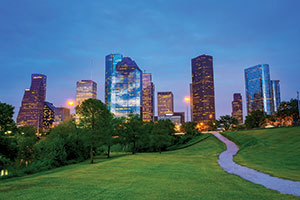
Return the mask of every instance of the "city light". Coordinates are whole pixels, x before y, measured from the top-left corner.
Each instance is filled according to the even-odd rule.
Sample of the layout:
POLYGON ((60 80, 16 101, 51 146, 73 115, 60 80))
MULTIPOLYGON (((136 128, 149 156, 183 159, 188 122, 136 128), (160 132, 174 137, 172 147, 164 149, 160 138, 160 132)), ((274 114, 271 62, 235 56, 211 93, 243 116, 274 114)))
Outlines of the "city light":
POLYGON ((74 104, 74 101, 70 100, 69 102, 68 100, 68 105, 71 106, 75 105, 74 104))
POLYGON ((190 97, 186 97, 184 98, 185 102, 189 102, 190 101, 190 97))

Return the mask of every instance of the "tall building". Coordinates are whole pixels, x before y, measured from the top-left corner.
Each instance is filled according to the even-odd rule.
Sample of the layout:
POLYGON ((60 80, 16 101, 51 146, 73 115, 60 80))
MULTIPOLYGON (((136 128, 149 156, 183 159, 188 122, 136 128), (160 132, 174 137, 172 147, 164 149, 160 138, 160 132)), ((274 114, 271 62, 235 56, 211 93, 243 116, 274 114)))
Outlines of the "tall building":
POLYGON ((143 110, 142 115, 143 121, 153 121, 154 115, 154 85, 152 81, 152 77, 151 73, 143 73, 142 81, 143 85, 143 104, 142 108, 143 110))
POLYGON ((43 123, 43 112, 44 104, 46 97, 46 81, 47 77, 45 75, 39 74, 32 74, 31 79, 31 84, 30 89, 25 89, 25 92, 23 97, 22 102, 17 118, 17 125, 20 126, 29 126, 42 128, 43 123))
POLYGON ((191 60, 192 70, 192 110, 193 114, 192 117, 193 121, 206 123, 210 121, 215 121, 215 98, 214 87, 213 64, 213 57, 208 55, 201 55, 191 60))
POLYGON ((117 90, 116 85, 116 73, 117 73, 116 69, 116 65, 117 63, 122 61, 123 57, 121 54, 109 54, 111 55, 107 55, 105 59, 106 60, 105 79, 105 103, 109 111, 110 109, 111 111, 111 103, 114 102, 114 103, 116 102, 115 95, 111 95, 117 90), (111 98, 114 97, 114 99, 111 98))
POLYGON ((54 125, 57 125, 63 122, 69 121, 71 118, 70 113, 70 109, 63 107, 56 107, 55 110, 55 116, 54 125))
POLYGON ((82 81, 77 81, 76 88, 76 106, 81 104, 84 101, 91 98, 96 99, 97 97, 97 85, 94 81, 90 80, 80 80, 82 81))
POLYGON ((262 65, 258 65, 245 69, 245 78, 246 88, 247 106, 247 110, 248 114, 255 110, 261 110, 267 113, 268 114, 272 114, 273 112, 273 105, 272 94, 270 77, 269 66, 268 64, 260 64, 262 65))
POLYGON ((190 88, 190 118, 192 122, 193 120, 193 96, 192 83, 189 84, 190 88))
POLYGON ((233 97, 232 106, 232 117, 238 120, 238 121, 241 125, 243 122, 243 112, 242 97, 240 93, 234 93, 233 97))
POLYGON ((158 92, 157 95, 157 101, 158 117, 162 117, 168 114, 173 114, 174 112, 174 102, 173 93, 171 92, 158 92))
POLYGON ((272 96, 273 102, 274 112, 277 112, 279 108, 281 102, 280 93, 280 81, 278 80, 273 80, 271 81, 272 89, 272 96))
POLYGON ((52 128, 53 123, 55 118, 54 119, 55 113, 54 115, 55 111, 55 108, 53 104, 48 102, 44 102, 43 117, 43 129, 46 130, 50 130, 48 129, 52 128))
POLYGON ((107 108, 117 117, 126 117, 130 113, 142 115, 142 72, 137 65, 131 58, 127 57, 123 57, 119 54, 112 54, 107 56, 106 57, 106 92, 105 96, 107 108))

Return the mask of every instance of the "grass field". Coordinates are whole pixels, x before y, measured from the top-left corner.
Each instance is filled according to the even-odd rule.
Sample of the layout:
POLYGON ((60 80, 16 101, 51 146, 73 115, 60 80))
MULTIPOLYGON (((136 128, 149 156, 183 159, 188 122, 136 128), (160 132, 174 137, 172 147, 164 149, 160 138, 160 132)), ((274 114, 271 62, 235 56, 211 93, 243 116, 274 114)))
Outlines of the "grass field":
POLYGON ((134 155, 126 154, 114 154, 114 157, 108 160, 103 158, 96 159, 96 163, 92 165, 87 162, 72 165, 24 177, 1 180, 0 187, 0 199, 8 200, 12 199, 16 200, 21 199, 125 199, 198 199, 203 199, 207 200, 212 199, 239 199, 257 199, 261 200, 268 199, 272 200, 277 199, 299 199, 290 195, 285 195, 280 193, 246 181, 237 176, 228 174, 221 169, 217 162, 218 154, 225 149, 224 145, 213 136, 209 136, 208 138, 187 148, 174 151, 160 153, 142 153, 134 155))
POLYGON ((228 137, 240 146, 240 150, 234 158, 235 161, 240 164, 267 173, 271 175, 280 177, 288 179, 300 181, 300 126, 296 127, 280 128, 267 129, 253 130, 236 132, 224 133, 224 135, 228 137))

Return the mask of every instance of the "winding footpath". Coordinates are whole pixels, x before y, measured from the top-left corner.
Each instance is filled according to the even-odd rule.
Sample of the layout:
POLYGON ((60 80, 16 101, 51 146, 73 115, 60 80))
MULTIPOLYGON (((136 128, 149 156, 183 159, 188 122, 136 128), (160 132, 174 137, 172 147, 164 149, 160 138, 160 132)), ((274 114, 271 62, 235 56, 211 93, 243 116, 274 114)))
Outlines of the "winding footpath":
POLYGON ((228 173, 237 175, 244 179, 254 183, 262 185, 269 189, 276 190, 282 193, 295 195, 300 197, 300 182, 288 180, 276 177, 271 176, 267 174, 259 172, 255 170, 239 165, 233 161, 233 156, 237 153, 239 149, 236 144, 231 141, 219 133, 211 133, 221 141, 227 146, 227 150, 223 152, 219 155, 219 159, 218 162, 221 167, 228 173))

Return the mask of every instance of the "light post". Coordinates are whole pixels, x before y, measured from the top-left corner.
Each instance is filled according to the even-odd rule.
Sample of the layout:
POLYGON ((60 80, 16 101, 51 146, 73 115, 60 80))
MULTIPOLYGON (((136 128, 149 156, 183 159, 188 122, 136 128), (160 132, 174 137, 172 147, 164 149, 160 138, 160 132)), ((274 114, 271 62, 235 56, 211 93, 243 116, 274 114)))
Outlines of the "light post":
POLYGON ((188 118, 189 115, 188 114, 189 107, 190 97, 185 97, 184 100, 187 106, 187 121, 186 119, 187 123, 189 121, 188 118))
POLYGON ((69 105, 70 109, 70 118, 72 115, 71 116, 72 107, 74 105, 74 101, 72 100, 68 100, 67 104, 69 105))

